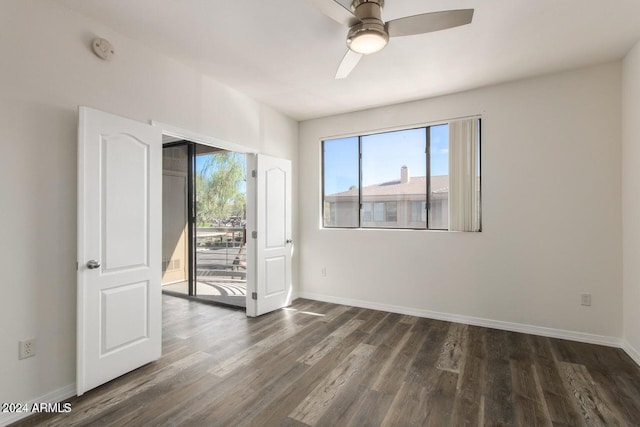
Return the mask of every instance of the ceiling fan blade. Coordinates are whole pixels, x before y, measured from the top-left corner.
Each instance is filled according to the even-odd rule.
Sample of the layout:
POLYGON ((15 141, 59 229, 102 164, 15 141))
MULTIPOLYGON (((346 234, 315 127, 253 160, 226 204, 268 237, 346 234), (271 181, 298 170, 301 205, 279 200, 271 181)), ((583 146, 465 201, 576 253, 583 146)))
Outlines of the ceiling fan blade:
POLYGON ((358 18, 336 1, 332 0, 306 0, 306 2, 317 9, 325 15, 337 22, 345 26, 350 27, 361 21, 358 18))
POLYGON ((468 24, 472 22, 474 9, 462 9, 460 10, 452 10, 421 14, 392 20, 386 23, 388 33, 390 37, 396 37, 420 34, 438 31, 468 24))
POLYGON ((343 79, 347 77, 352 71, 356 66, 364 54, 357 53, 347 49, 347 52, 343 58, 340 64, 336 73, 335 79, 343 79))

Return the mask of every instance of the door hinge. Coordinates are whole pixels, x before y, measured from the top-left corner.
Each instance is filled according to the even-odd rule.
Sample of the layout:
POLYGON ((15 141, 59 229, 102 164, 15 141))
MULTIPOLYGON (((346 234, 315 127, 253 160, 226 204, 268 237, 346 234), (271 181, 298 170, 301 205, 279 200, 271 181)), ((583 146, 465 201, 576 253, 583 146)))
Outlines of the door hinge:
POLYGON ((257 300, 257 292, 252 292, 251 296, 253 300, 257 300))
POLYGON ((257 231, 252 231, 251 236, 253 237, 251 238, 257 239, 258 236, 257 231))
POLYGON ((251 175, 254 179, 255 178, 257 177, 257 173, 256 170, 252 170, 251 175))
POLYGON ((76 271, 80 270, 79 269, 79 263, 77 260, 76 265, 76 271))

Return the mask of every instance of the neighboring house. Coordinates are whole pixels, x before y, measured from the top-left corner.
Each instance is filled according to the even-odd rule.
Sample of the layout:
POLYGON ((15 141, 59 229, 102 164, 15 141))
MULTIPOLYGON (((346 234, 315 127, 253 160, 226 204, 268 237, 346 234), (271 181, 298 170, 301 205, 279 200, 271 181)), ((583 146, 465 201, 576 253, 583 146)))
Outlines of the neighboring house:
MULTIPOLYGON (((362 220, 361 227, 400 228, 425 228, 427 216, 426 203, 427 181, 425 176, 411 177, 407 166, 403 166, 399 174, 401 179, 368 186, 362 187, 362 220)), ((359 188, 353 188, 347 191, 326 195, 324 214, 326 227, 358 227, 358 217, 360 213, 358 205, 359 188)), ((429 223, 429 229, 448 229, 448 221, 449 176, 431 176, 429 223)))

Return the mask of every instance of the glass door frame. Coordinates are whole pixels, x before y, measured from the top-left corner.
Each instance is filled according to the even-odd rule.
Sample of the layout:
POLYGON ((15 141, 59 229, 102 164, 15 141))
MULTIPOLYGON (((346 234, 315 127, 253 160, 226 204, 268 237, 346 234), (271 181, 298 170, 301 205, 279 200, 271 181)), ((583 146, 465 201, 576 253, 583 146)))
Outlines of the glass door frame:
POLYGON ((194 172, 195 164, 195 143, 186 140, 182 140, 163 144, 162 149, 183 146, 187 146, 187 248, 187 260, 188 268, 187 270, 188 296, 196 296, 196 281, 195 243, 195 220, 196 216, 195 192, 194 172))

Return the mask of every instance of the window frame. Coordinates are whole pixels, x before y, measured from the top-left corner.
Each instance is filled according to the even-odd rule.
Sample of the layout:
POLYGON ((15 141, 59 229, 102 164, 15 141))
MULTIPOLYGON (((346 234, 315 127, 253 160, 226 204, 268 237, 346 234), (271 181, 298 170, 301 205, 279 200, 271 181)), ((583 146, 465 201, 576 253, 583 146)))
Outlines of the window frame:
MULTIPOLYGON (((352 230, 405 230, 428 231, 449 231, 449 228, 430 228, 429 219, 431 207, 431 132, 429 128, 448 124, 453 121, 461 118, 410 126, 378 130, 362 133, 340 136, 327 137, 320 139, 321 197, 320 229, 339 230, 343 229, 352 230), (374 219, 373 202, 364 202, 362 192, 362 138, 367 136, 388 133, 406 131, 416 129, 425 129, 425 135, 426 189, 425 212, 425 227, 401 227, 363 226, 364 203, 372 203, 371 218, 371 223, 375 223, 374 219), (325 216, 325 152, 324 145, 326 141, 348 138, 357 138, 358 150, 358 204, 357 226, 337 226, 325 225, 324 220, 325 216)), ((469 116, 465 118, 476 118, 478 126, 478 181, 479 189, 478 202, 479 228, 477 232, 482 232, 482 148, 482 120, 480 116, 469 116)), ((396 223, 399 217, 396 203, 396 223)), ((409 218, 411 215, 411 209, 409 209, 409 218)), ((386 205, 385 206, 385 220, 386 218, 386 205)))

